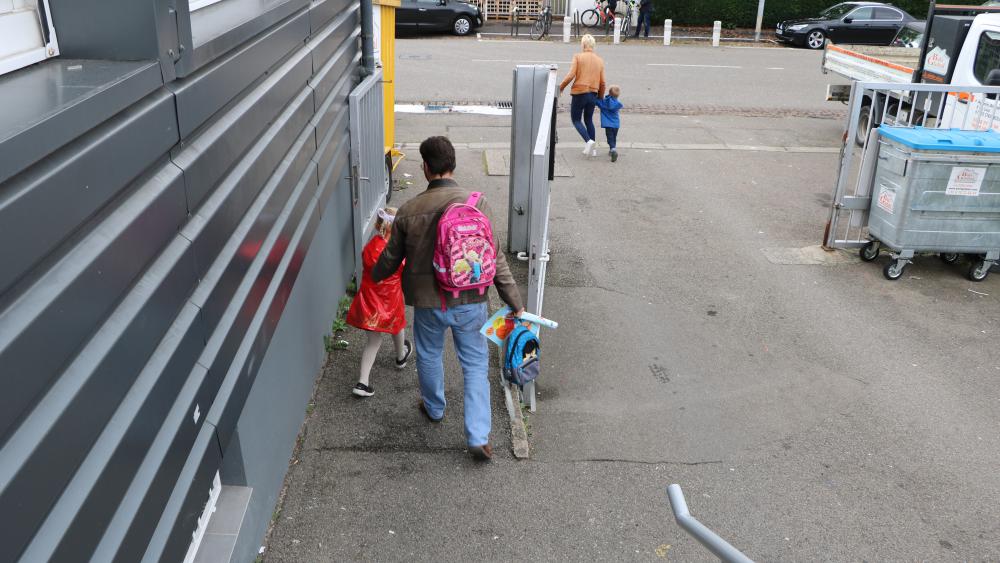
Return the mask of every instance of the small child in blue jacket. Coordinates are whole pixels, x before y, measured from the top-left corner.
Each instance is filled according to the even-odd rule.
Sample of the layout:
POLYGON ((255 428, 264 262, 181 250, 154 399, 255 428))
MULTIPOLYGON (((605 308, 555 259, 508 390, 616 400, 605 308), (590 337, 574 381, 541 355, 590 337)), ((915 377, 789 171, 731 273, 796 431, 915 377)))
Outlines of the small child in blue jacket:
POLYGON ((617 161, 618 155, 616 146, 617 136, 620 126, 619 110, 624 106, 619 100, 620 87, 616 85, 611 85, 608 90, 608 94, 603 100, 598 100, 596 105, 600 108, 601 114, 601 125, 604 129, 606 134, 607 142, 610 148, 609 152, 612 162, 617 161))

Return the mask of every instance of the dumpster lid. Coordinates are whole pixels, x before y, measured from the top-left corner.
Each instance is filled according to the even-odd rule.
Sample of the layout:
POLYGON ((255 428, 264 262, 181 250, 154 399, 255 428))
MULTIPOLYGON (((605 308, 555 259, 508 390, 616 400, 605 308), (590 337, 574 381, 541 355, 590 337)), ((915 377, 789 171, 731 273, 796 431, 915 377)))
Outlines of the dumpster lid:
POLYGON ((922 127, 903 127, 883 126, 879 128, 881 136, 898 142, 914 149, 924 150, 973 152, 1000 152, 1000 135, 991 131, 965 131, 957 129, 930 129, 922 127))

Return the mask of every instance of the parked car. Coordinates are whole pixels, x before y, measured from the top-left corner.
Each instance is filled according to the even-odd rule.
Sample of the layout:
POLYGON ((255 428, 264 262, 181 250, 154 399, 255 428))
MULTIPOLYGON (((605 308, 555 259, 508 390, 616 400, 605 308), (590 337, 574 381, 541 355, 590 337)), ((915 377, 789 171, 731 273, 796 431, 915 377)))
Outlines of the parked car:
POLYGON ((908 23, 900 29, 896 36, 890 44, 891 47, 911 48, 920 48, 922 43, 926 27, 926 21, 914 21, 908 23))
POLYGON ((458 0, 402 0, 396 11, 396 26, 397 32, 450 32, 463 37, 482 25, 483 21, 481 13, 476 5, 458 0))
POLYGON ((870 2, 844 2, 833 6, 825 10, 817 17, 785 21, 778 24, 776 34, 778 40, 813 49, 822 49, 828 39, 835 43, 882 45, 889 45, 902 27, 916 19, 904 11, 889 4, 870 2))

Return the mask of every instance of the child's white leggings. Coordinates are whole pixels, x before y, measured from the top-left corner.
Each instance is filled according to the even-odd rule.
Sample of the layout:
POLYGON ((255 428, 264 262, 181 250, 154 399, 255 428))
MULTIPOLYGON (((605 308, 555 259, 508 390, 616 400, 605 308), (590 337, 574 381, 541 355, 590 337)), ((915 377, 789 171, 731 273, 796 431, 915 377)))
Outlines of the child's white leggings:
MULTIPOLYGON (((374 331, 367 331, 367 341, 361 356, 360 373, 359 382, 365 385, 369 385, 370 373, 375 361, 377 354, 382 342, 383 333, 374 331)), ((405 329, 397 333, 392 335, 392 338, 395 350, 395 357, 398 361, 404 355, 405 329)))

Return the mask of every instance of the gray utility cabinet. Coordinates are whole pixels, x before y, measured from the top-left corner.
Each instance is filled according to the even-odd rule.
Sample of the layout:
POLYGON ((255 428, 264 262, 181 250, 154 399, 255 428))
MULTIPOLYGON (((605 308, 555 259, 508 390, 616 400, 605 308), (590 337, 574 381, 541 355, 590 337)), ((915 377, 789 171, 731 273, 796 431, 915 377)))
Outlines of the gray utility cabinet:
MULTIPOLYGON (((969 131, 892 127, 885 126, 879 129, 878 160, 875 173, 869 222, 869 235, 874 241, 898 253, 887 267, 886 276, 893 280, 901 276, 903 268, 917 252, 936 252, 953 262, 959 253, 979 256, 972 266, 980 280, 986 277, 990 266, 1000 255, 1000 136, 990 131, 969 131)), ((862 251, 862 257, 873 258, 878 251, 870 246, 862 251)))
POLYGON ((6 561, 183 561, 216 478, 242 502, 227 546, 213 546, 232 561, 251 561, 256 555, 278 494, 315 377, 324 359, 322 339, 355 268, 348 97, 361 78, 361 7, 347 0, 226 0, 198 3, 192 13, 186 0, 48 0, 61 55, 0 77, 0 382, 0 541, 6 561))

